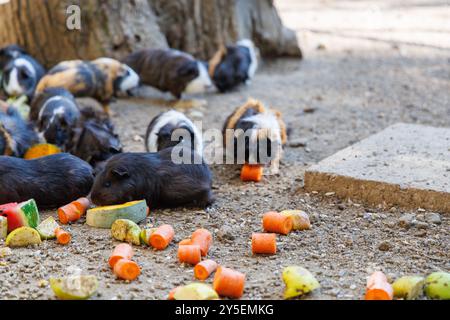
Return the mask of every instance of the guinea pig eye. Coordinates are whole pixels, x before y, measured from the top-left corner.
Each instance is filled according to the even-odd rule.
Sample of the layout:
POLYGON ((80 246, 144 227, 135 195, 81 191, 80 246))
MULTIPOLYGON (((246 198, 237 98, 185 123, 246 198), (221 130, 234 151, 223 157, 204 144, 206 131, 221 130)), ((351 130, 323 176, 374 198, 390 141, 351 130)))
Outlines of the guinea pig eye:
POLYGON ((107 181, 109 182, 105 182, 104 185, 104 187, 107 188, 111 187, 111 182, 107 181))
POLYGON ((26 79, 30 78, 29 74, 25 70, 21 70, 20 73, 20 78, 22 79, 26 79))

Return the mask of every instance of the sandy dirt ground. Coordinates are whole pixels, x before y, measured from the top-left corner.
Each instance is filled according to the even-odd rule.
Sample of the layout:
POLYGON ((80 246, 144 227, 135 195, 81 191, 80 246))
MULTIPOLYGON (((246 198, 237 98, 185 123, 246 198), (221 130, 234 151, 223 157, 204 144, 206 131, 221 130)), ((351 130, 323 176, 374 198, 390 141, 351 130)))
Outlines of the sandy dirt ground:
MULTIPOLYGON (((80 268, 82 273, 97 275, 101 285, 93 299, 165 299, 172 288, 193 281, 193 268, 178 264, 175 243, 187 237, 196 229, 203 226, 214 233, 214 243, 209 256, 223 265, 244 272, 247 276, 244 299, 281 299, 284 289, 280 273, 287 265, 301 265, 312 271, 323 287, 306 299, 362 299, 367 277, 373 270, 383 270, 391 280, 406 274, 425 274, 438 270, 450 271, 450 220, 448 215, 440 215, 440 225, 432 222, 430 213, 422 210, 406 211, 399 208, 376 208, 317 194, 308 194, 302 189, 304 172, 307 167, 349 145, 398 122, 417 123, 450 128, 450 7, 448 1, 391 0, 361 1, 276 0, 277 5, 286 24, 296 30, 305 56, 303 61, 287 59, 265 61, 251 85, 228 94, 204 96, 207 105, 186 110, 186 114, 197 120, 202 120, 204 129, 221 127, 227 115, 251 96, 282 110, 287 123, 292 130, 279 175, 268 177, 260 184, 242 183, 239 178, 239 168, 232 166, 213 166, 216 203, 208 210, 189 210, 181 209, 152 211, 148 222, 156 225, 171 223, 176 231, 175 241, 166 251, 156 252, 147 247, 136 248, 135 259, 142 268, 142 274, 137 281, 130 283, 117 280, 108 267, 107 260, 116 243, 111 237, 109 231, 90 228, 81 221, 69 228, 74 238, 69 247, 62 247, 49 240, 37 248, 17 249, 9 256, 0 260, 0 299, 55 299, 46 281, 53 276, 63 276, 80 268), (269 257, 251 255, 250 244, 251 233, 261 231, 261 216, 266 211, 301 208, 309 213, 313 222, 312 230, 278 238, 279 254, 269 257)), ((127 151, 144 151, 143 137, 149 121, 160 112, 169 108, 151 100, 121 100, 112 106, 115 124, 127 151)))

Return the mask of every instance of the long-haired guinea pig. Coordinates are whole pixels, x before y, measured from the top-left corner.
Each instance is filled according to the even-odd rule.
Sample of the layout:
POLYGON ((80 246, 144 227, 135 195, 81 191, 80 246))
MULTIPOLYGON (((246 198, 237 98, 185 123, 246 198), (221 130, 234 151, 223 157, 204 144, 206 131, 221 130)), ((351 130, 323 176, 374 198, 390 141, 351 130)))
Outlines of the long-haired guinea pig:
POLYGON ((39 138, 32 125, 23 120, 19 112, 16 108, 0 102, 0 155, 19 157, 23 157, 25 153, 30 147, 39 142, 39 138))
POLYGON ((107 105, 115 96, 127 94, 139 85, 139 76, 128 66, 116 60, 108 58, 101 58, 91 61, 84 61, 78 60, 61 62, 50 70, 41 80, 36 89, 36 93, 42 93, 46 88, 57 87, 61 87, 66 89, 72 93, 75 97, 91 97, 102 103, 107 111, 107 105))
POLYGON ((146 147, 148 152, 157 152, 163 149, 172 147, 182 144, 194 150, 201 156, 203 153, 203 145, 201 133, 194 123, 182 113, 174 110, 170 110, 160 114, 151 121, 148 127, 145 141, 146 147), (171 136, 175 133, 176 136, 177 140, 173 141, 171 136), (183 139, 188 135, 190 139, 183 139))
POLYGON ((30 101, 34 94, 37 85, 46 72, 42 65, 29 55, 19 50, 13 50, 12 57, 14 58, 9 58, 7 64, 3 67, 2 86, 6 94, 11 97, 26 95, 30 101))
POLYGON ((78 126, 81 120, 81 113, 72 94, 65 89, 61 88, 48 88, 34 98, 31 106, 30 119, 35 121, 38 131, 45 139, 49 143, 54 144, 66 151, 66 147, 73 137, 74 132, 74 128, 78 126))
POLYGON ((16 58, 20 55, 22 55, 27 54, 26 50, 23 48, 17 45, 10 45, 0 49, 0 71, 3 70, 6 65, 12 60, 16 58))
POLYGON ((224 143, 228 152, 233 152, 236 161, 239 155, 239 150, 245 149, 245 161, 252 163, 256 162, 261 164, 278 163, 281 158, 282 148, 287 143, 287 137, 286 126, 279 111, 272 109, 266 109, 260 101, 250 99, 246 104, 236 109, 227 119, 223 129, 224 139, 224 143), (230 129, 234 131, 226 132, 230 129))
POLYGON ((252 41, 248 39, 244 39, 233 45, 220 48, 214 56, 209 62, 209 73, 215 85, 220 92, 227 92, 244 83, 249 83, 253 78, 258 66, 258 61, 256 52, 257 50, 252 41))
POLYGON ((206 163, 196 164, 175 164, 171 159, 173 147, 156 153, 125 153, 114 156, 107 162, 104 170, 96 177, 91 195, 92 201, 98 205, 109 205, 123 203, 129 201, 145 199, 151 207, 176 207, 183 206, 206 207, 214 202, 211 189, 212 181, 211 173, 206 163))
POLYGON ((0 156, 0 203, 21 202, 31 199, 35 199, 39 207, 46 208, 56 208, 89 194, 91 188, 94 180, 92 168, 89 164, 78 158, 69 154, 62 153, 33 160, 26 160, 13 157, 0 156))
POLYGON ((190 94, 202 93, 208 91, 212 86, 212 82, 208 74, 206 64, 197 60, 189 54, 173 49, 146 49, 131 54, 123 61, 138 73, 141 79, 142 84, 148 85, 158 89, 164 92, 169 92, 179 100, 183 93, 190 94))

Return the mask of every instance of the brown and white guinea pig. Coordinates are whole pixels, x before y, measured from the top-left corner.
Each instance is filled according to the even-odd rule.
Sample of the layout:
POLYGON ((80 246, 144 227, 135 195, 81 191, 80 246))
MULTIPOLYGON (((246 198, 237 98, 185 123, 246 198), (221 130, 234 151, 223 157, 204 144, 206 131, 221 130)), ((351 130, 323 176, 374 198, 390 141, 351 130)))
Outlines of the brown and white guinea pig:
POLYGON ((23 157, 26 152, 30 147, 39 142, 39 138, 32 125, 24 120, 17 109, 0 101, 0 155, 19 157, 23 157))
MULTIPOLYGON (((183 206, 206 207, 214 202, 211 189, 212 181, 212 176, 208 166, 204 163, 198 164, 175 164, 171 158, 173 148, 169 148, 156 153, 125 153, 114 156, 107 162, 104 170, 96 177, 91 195, 92 201, 97 205, 111 205, 136 200, 145 199, 151 207, 178 207, 183 206)), ((187 153, 192 151, 186 148, 187 153)))
POLYGON ((200 155, 203 155, 203 142, 201 133, 194 123, 182 113, 174 110, 170 110, 160 114, 151 121, 148 127, 146 134, 145 144, 148 152, 157 152, 163 149, 173 147, 179 145, 184 145, 194 150, 200 155), (184 138, 188 136, 188 140, 184 138), (172 135, 175 140, 172 140, 172 135))
POLYGON ((272 109, 266 109, 260 101, 250 99, 246 104, 236 109, 227 119, 223 128, 224 142, 227 152, 233 152, 236 161, 237 160, 239 148, 245 150, 245 162, 250 163, 259 163, 265 165, 272 163, 279 163, 282 155, 282 147, 287 143, 287 135, 286 126, 279 111, 272 109), (234 131, 226 133, 230 129, 234 131))
POLYGON ((258 67, 257 49, 251 40, 247 39, 244 39, 239 41, 234 45, 223 47, 219 50, 209 62, 209 72, 214 84, 220 92, 227 92, 244 83, 249 84, 253 78, 258 67))
POLYGON ((36 87, 41 79, 45 74, 45 70, 43 66, 32 57, 26 53, 19 47, 14 46, 4 48, 4 53, 0 55, 3 55, 2 59, 5 64, 2 69, 2 88, 8 97, 27 96, 30 101, 34 94, 36 87))
POLYGON ((74 97, 70 92, 63 88, 47 88, 33 99, 31 106, 30 119, 36 123, 38 131, 48 143, 56 145, 63 150, 67 151, 67 145, 72 139, 74 134, 74 130, 80 123, 82 116, 74 97))
POLYGON ((194 94, 207 92, 213 85, 208 73, 207 67, 205 63, 195 59, 194 57, 187 53, 172 49, 146 49, 133 53, 125 58, 124 62, 132 68, 139 74, 142 84, 151 86, 163 92, 169 92, 178 99, 182 98, 182 94, 194 94))
POLYGON ((81 197, 88 195, 94 180, 92 168, 89 164, 78 158, 69 154, 62 153, 33 160, 26 160, 14 157, 0 156, 0 203, 21 202, 31 199, 35 199, 40 208, 56 208, 71 202, 81 197))
POLYGON ((26 50, 23 48, 17 45, 10 45, 0 49, 0 71, 3 70, 6 65, 12 60, 16 58, 20 55, 24 55, 27 54, 26 50))
POLYGON ((46 88, 59 87, 64 88, 70 92, 76 97, 91 97, 97 100, 103 104, 106 110, 108 110, 107 105, 115 97, 129 93, 139 85, 139 76, 128 66, 110 58, 101 58, 91 61, 87 61, 77 60, 61 62, 50 70, 41 80, 36 89, 37 94, 42 93, 46 88))

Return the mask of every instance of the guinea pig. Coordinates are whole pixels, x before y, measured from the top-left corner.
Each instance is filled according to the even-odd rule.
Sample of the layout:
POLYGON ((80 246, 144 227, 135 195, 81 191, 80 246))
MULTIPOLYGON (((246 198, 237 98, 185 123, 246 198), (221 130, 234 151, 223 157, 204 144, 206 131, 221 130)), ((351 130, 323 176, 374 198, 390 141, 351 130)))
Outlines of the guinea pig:
POLYGON ((23 157, 26 152, 30 147, 39 142, 39 138, 34 129, 33 125, 23 120, 18 110, 15 108, 6 104, 2 103, 0 107, 0 155, 19 157, 23 157))
POLYGON ((56 145, 67 152, 66 147, 74 134, 74 128, 78 126, 81 120, 81 113, 73 95, 64 88, 48 88, 34 98, 31 107, 30 118, 36 121, 38 132, 41 133, 47 142, 56 145))
POLYGON ((43 92, 46 88, 59 87, 64 88, 70 92, 76 97, 91 97, 102 103, 106 111, 108 111, 108 105, 114 97, 127 94, 139 85, 139 76, 128 66, 116 60, 108 58, 101 58, 91 61, 85 61, 77 60, 61 62, 50 70, 41 80, 36 89, 37 94, 43 92))
POLYGON ((229 91, 243 83, 249 84, 254 76, 258 66, 258 61, 256 51, 257 50, 252 41, 248 39, 240 40, 234 45, 223 47, 219 50, 209 62, 209 72, 214 84, 220 92, 225 92, 229 91))
POLYGON ((265 165, 270 163, 274 164, 278 164, 282 155, 282 147, 287 143, 287 135, 286 126, 279 111, 272 109, 266 109, 260 101, 250 99, 246 104, 236 109, 227 119, 223 129, 224 143, 228 153, 232 152, 235 159, 239 162, 243 160, 248 163, 257 163, 265 165), (239 154, 239 150, 244 150, 246 154, 239 154))
POLYGON ((145 143, 148 152, 157 152, 163 149, 173 147, 177 145, 183 144, 192 149, 200 155, 203 155, 203 144, 201 132, 199 130, 190 119, 186 117, 183 113, 174 110, 170 110, 160 114, 151 121, 147 129, 145 143), (177 140, 173 141, 172 136, 176 129, 179 136, 177 140), (186 134, 191 138, 186 141, 185 140, 186 134))
POLYGON ((3 70, 6 65, 12 60, 16 58, 21 55, 25 55, 28 53, 23 48, 17 45, 10 45, 0 49, 0 71, 3 70))
POLYGON ((81 197, 88 195, 94 181, 93 171, 90 165, 82 160, 69 154, 62 153, 32 160, 26 160, 18 158, 5 156, 0 156, 0 203, 21 202, 31 199, 35 199, 40 208, 56 208, 64 205, 81 197))
POLYGON ((70 153, 84 160, 93 166, 97 173, 100 169, 104 162, 114 155, 122 152, 122 145, 117 134, 114 133, 114 129, 111 123, 107 121, 102 122, 96 119, 90 119, 83 122, 81 126, 75 129, 75 134, 71 144, 68 149, 70 153))
POLYGON ((146 49, 131 54, 123 61, 138 73, 141 79, 142 84, 148 85, 158 89, 163 92, 169 92, 178 99, 182 98, 182 94, 192 94, 203 93, 214 87, 208 73, 206 64, 197 60, 189 54, 173 49, 146 49))
POLYGON ((37 62, 34 58, 26 54, 20 54, 15 51, 16 57, 9 60, 9 62, 3 67, 2 85, 4 92, 10 97, 15 97, 24 95, 28 97, 29 101, 31 101, 38 83, 45 73, 45 70, 42 65, 37 62))
POLYGON ((151 207, 178 207, 183 206, 206 207, 214 202, 211 189, 212 181, 212 176, 208 166, 204 163, 198 164, 175 164, 171 158, 173 148, 169 148, 156 153, 125 153, 113 156, 107 163, 104 170, 96 177, 91 194, 92 201, 98 205, 113 205, 135 200, 146 200, 151 207))

